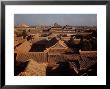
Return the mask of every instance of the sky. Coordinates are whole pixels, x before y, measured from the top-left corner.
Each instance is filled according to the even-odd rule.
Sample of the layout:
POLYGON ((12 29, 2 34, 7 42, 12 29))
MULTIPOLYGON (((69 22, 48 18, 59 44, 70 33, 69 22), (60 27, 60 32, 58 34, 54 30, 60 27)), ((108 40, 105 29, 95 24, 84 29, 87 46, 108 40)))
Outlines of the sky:
POLYGON ((97 14, 15 14, 14 17, 14 24, 16 25, 24 23, 30 25, 53 25, 54 23, 58 23, 60 25, 65 25, 80 26, 82 25, 87 26, 97 26, 97 14))

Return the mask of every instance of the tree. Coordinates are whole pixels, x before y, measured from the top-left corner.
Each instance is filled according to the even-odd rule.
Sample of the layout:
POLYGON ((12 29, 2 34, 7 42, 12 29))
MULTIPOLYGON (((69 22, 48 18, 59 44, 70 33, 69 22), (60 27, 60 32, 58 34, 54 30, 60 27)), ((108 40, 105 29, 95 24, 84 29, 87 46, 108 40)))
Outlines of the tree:
POLYGON ((26 30, 23 30, 22 35, 24 40, 26 38, 27 34, 26 30))

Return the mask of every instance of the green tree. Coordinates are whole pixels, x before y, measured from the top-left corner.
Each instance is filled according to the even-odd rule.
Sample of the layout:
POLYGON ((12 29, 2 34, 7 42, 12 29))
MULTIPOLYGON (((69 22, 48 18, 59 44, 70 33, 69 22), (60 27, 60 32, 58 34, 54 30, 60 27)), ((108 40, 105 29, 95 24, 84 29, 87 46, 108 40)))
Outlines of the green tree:
POLYGON ((27 34, 26 30, 23 30, 22 35, 24 40, 26 38, 27 34))

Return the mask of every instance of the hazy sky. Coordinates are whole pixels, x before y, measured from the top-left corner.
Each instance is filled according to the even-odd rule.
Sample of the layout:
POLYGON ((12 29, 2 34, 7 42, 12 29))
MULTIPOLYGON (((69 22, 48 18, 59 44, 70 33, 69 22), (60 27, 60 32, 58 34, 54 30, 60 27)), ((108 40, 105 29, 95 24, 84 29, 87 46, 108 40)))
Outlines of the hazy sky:
POLYGON ((24 23, 31 25, 53 25, 54 23, 58 23, 60 25, 88 25, 86 26, 95 25, 96 27, 97 23, 97 15, 95 14, 16 14, 15 13, 14 18, 15 25, 19 24, 24 23))

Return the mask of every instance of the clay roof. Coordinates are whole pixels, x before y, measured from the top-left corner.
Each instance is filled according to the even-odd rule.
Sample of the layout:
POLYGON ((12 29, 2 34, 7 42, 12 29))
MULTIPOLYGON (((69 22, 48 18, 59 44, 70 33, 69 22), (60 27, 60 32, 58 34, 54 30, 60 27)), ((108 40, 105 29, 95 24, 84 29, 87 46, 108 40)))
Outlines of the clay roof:
POLYGON ((46 75, 46 71, 47 63, 39 63, 32 59, 30 59, 24 71, 19 74, 18 76, 45 76, 46 75))
POLYGON ((80 70, 87 69, 93 65, 97 63, 97 57, 94 57, 94 59, 89 58, 85 57, 82 57, 82 60, 79 60, 80 66, 80 70))
POLYGON ((87 70, 93 66, 97 64, 97 57, 92 56, 94 57, 85 57, 87 56, 83 57, 85 56, 81 57, 78 61, 77 59, 77 63, 75 60, 73 60, 69 62, 72 69, 73 67, 76 73, 79 73, 79 69, 80 71, 84 70, 87 70))
POLYGON ((65 53, 64 58, 70 61, 78 60, 82 59, 81 58, 79 54, 66 54, 65 53))
POLYGON ((16 48, 17 53, 22 53, 29 52, 29 51, 31 48, 32 43, 28 42, 30 41, 26 41, 24 42, 19 46, 16 48))
POLYGON ((97 57, 97 51, 79 51, 81 56, 84 57, 97 57))
POLYGON ((68 46, 63 42, 65 41, 59 40, 56 44, 50 47, 50 49, 53 48, 68 48, 68 46))
POLYGON ((15 40, 14 42, 14 46, 18 46, 17 45, 22 43, 25 42, 25 39, 21 39, 23 40, 15 40))
POLYGON ((30 59, 32 59, 38 62, 46 62, 47 60, 47 54, 43 52, 30 52, 26 53, 18 53, 16 59, 17 61, 24 62, 30 59))

